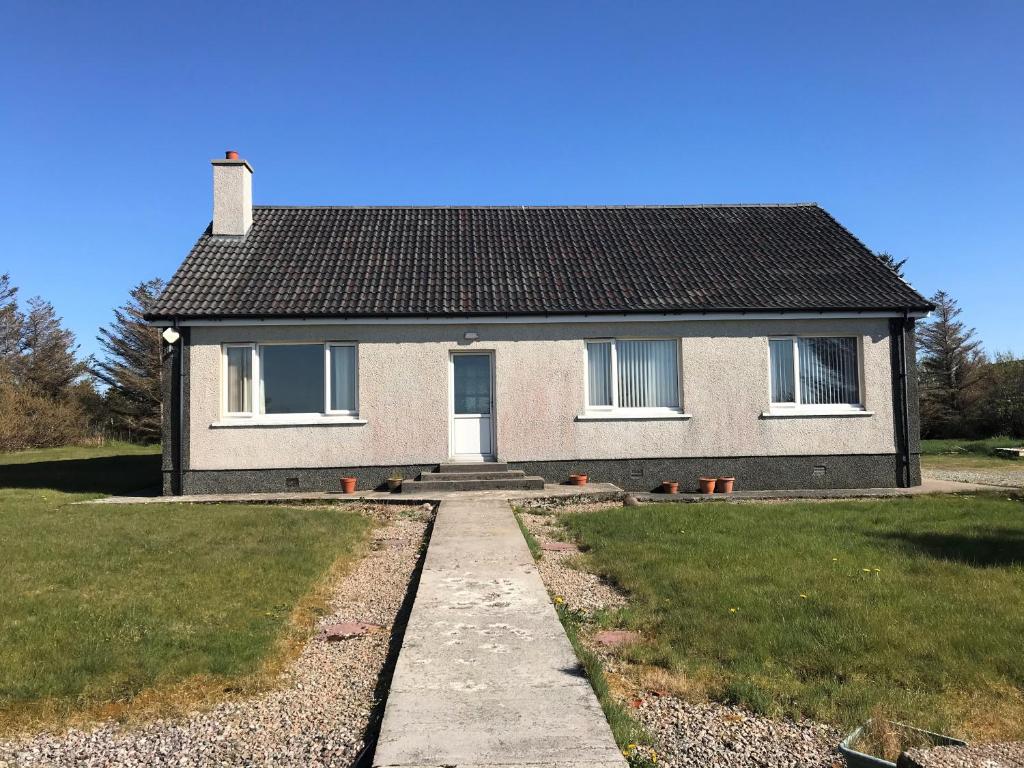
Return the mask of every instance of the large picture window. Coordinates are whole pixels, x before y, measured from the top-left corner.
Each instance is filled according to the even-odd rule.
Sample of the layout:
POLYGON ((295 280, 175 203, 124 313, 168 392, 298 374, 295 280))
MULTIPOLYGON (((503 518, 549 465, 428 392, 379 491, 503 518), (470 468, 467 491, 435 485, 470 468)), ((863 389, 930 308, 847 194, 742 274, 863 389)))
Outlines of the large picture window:
POLYGON ((591 409, 679 409, 678 363, 678 345, 675 340, 667 339, 633 340, 615 339, 587 341, 587 407, 591 409))
POLYGON ((857 341, 856 337, 825 337, 811 336, 775 338, 769 340, 770 364, 770 385, 772 406, 823 410, 860 408, 862 404, 857 341))
POLYGON ((231 344, 224 347, 225 384, 224 389, 224 411, 230 417, 317 415, 357 415, 357 360, 356 345, 348 343, 312 344, 231 344))

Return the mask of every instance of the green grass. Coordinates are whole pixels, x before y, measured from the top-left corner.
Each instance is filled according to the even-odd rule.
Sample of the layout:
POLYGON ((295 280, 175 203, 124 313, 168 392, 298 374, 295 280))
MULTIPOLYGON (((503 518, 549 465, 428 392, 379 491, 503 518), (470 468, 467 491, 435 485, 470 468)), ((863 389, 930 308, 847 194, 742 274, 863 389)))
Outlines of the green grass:
POLYGON ((291 648, 297 634, 306 634, 321 604, 324 577, 361 553, 371 522, 355 512, 253 505, 76 505, 71 503, 112 492, 150 487, 159 481, 159 458, 148 448, 112 446, 96 449, 57 449, 0 456, 0 546, 4 555, 0 576, 0 729, 7 730, 43 723, 148 710, 160 711, 234 687, 255 686, 291 648))
POLYGON ((926 469, 965 470, 985 469, 1006 470, 1024 470, 1024 462, 995 454, 995 448, 1022 446, 1024 440, 1016 438, 998 437, 982 440, 963 440, 957 439, 921 440, 922 467, 926 469))
POLYGON ((654 505, 565 516, 562 521, 587 549, 586 564, 629 590, 634 602, 621 618, 628 627, 640 630, 650 639, 622 651, 631 662, 669 669, 687 688, 774 714, 802 715, 848 727, 878 713, 935 730, 977 738, 1023 738, 1024 732, 1024 503, 998 494, 823 503, 654 505))
POLYGON ((543 554, 539 544, 536 539, 523 522, 521 516, 521 512, 519 508, 514 508, 514 516, 517 524, 526 542, 532 556, 535 561, 540 560, 543 554))
POLYGON ((934 439, 921 441, 921 452, 922 456, 947 455, 960 455, 969 454, 985 456, 991 455, 994 449, 1008 447, 1018 447, 1024 444, 1024 439, 1005 437, 996 437, 982 440, 956 439, 934 439))

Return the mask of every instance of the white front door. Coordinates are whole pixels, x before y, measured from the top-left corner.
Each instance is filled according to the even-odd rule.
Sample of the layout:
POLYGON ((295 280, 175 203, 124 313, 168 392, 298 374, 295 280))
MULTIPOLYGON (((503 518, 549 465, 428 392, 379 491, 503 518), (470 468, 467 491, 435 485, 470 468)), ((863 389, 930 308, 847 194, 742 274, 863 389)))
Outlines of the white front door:
POLYGON ((460 353, 452 353, 451 359, 452 393, 450 434, 451 457, 456 459, 473 460, 486 460, 494 458, 493 421, 493 384, 492 357, 490 353, 460 353))

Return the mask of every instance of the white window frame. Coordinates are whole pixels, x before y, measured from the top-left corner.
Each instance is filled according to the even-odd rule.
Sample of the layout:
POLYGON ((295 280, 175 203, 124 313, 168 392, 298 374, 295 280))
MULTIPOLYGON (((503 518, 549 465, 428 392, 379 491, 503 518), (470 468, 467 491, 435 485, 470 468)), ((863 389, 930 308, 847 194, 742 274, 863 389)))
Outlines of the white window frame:
POLYGON ((674 337, 661 337, 645 336, 639 337, 624 336, 620 337, 606 337, 588 338, 584 340, 584 385, 583 389, 584 405, 583 413, 577 416, 577 420, 591 420, 645 418, 690 418, 690 414, 683 412, 682 371, 682 355, 680 338, 674 337), (619 341, 671 341, 675 343, 676 353, 676 381, 678 406, 668 406, 633 408, 618 407, 618 365, 617 346, 619 341), (612 405, 591 405, 589 399, 589 344, 610 343, 611 381, 612 405))
POLYGON ((230 342, 222 344, 221 399, 221 409, 222 419, 211 426, 229 426, 247 424, 287 424, 365 422, 359 419, 359 346, 357 342, 343 341, 285 341, 281 342, 230 342), (268 346, 322 346, 324 358, 324 401, 320 412, 276 414, 266 414, 260 412, 264 391, 262 350, 268 346), (355 409, 331 410, 331 369, 330 350, 334 347, 354 347, 355 409), (250 411, 234 412, 228 410, 228 349, 249 348, 251 356, 250 411))
POLYGON ((773 416, 853 415, 874 415, 866 409, 865 400, 863 345, 863 337, 855 334, 843 333, 803 333, 799 334, 774 335, 767 338, 768 355, 767 360, 769 409, 761 415, 768 417, 773 416), (799 338, 846 338, 853 339, 857 358, 857 404, 834 404, 812 405, 801 403, 801 396, 799 338), (772 341, 788 341, 792 344, 793 360, 794 402, 776 402, 771 399, 771 384, 772 368, 771 345, 772 341))

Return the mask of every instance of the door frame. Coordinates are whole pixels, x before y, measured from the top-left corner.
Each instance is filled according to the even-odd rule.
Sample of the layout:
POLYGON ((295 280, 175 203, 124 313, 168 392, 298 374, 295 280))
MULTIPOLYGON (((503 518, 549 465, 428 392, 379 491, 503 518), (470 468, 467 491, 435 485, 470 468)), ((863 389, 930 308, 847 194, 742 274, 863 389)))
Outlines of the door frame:
POLYGON ((493 350, 449 350, 448 372, 448 458, 453 461, 474 462, 472 461, 489 462, 495 461, 498 454, 496 440, 495 354, 493 350), (455 436, 454 424, 455 420, 454 399, 455 357, 461 355, 466 356, 471 355, 484 356, 488 358, 490 378, 490 405, 489 424, 491 451, 489 454, 471 455, 464 454, 460 455, 455 453, 455 436))

